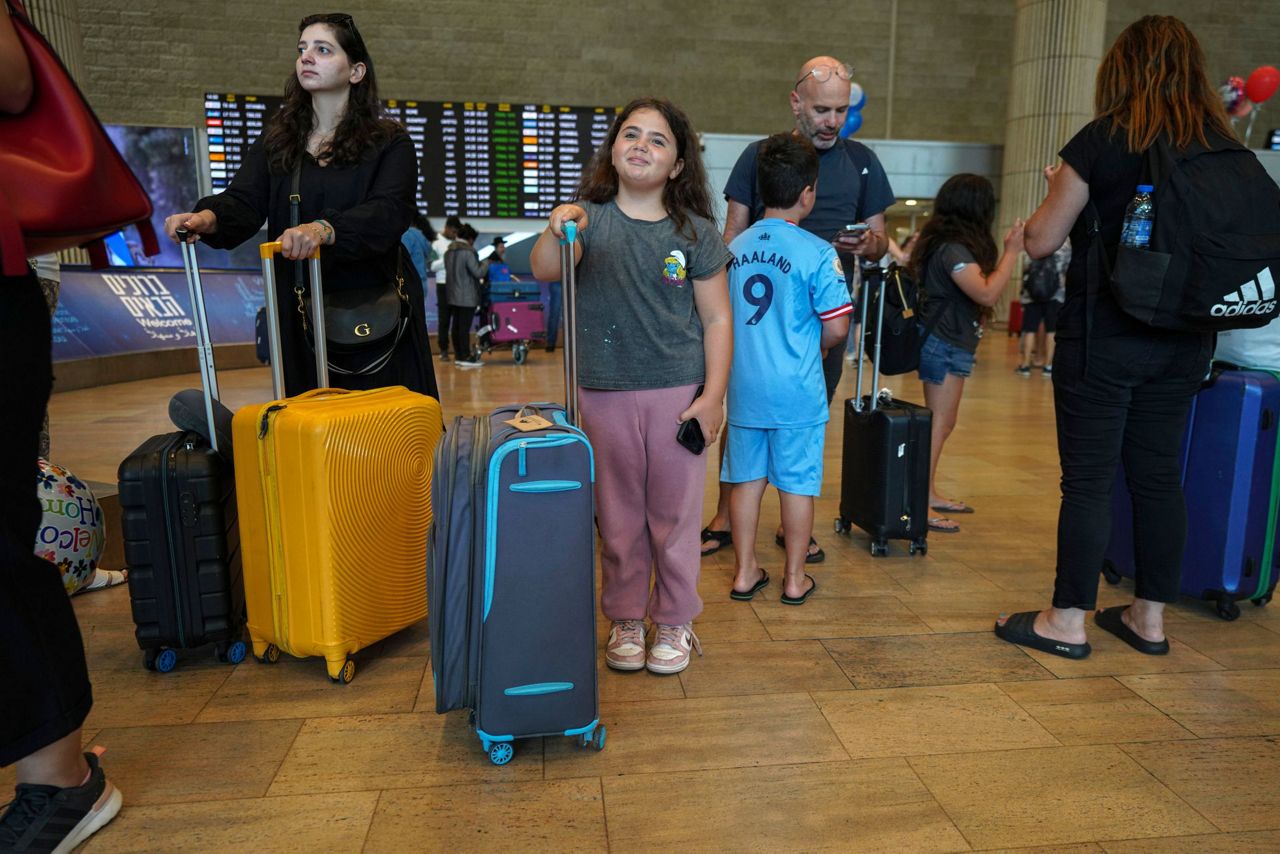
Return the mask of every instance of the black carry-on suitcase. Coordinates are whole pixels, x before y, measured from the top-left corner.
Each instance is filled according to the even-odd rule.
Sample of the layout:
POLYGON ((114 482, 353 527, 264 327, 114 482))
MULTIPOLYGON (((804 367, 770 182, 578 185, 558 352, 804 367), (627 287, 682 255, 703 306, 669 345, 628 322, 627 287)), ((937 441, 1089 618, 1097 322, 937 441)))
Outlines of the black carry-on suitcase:
MULTIPOLYGON (((858 338, 856 397, 845 401, 840 510, 834 526, 837 533, 848 533, 852 523, 870 534, 872 556, 886 556, 890 539, 908 539, 910 555, 927 553, 929 471, 930 467, 931 411, 925 407, 894 398, 886 391, 876 392, 880 376, 881 345, 877 334, 874 345, 872 382, 869 395, 863 396, 863 358, 865 347, 863 335, 858 338)), ((883 329, 884 282, 881 276, 878 287, 876 330, 883 329)), ((864 293, 860 316, 865 330, 870 299, 864 293)))
POLYGON ((564 348, 567 407, 545 403, 500 408, 484 417, 458 417, 437 448, 432 500, 435 513, 428 557, 429 626, 437 712, 468 708, 478 738, 493 764, 504 765, 513 758, 515 739, 564 735, 584 747, 604 748, 607 728, 599 722, 594 588, 593 453, 585 434, 576 426, 573 229, 562 249, 566 343, 564 348))
POLYGON ((218 390, 201 282, 192 244, 182 243, 209 427, 208 438, 192 431, 179 431, 150 437, 120 464, 118 473, 125 560, 129 571, 128 583, 137 638, 147 669, 169 672, 177 665, 177 651, 214 643, 218 659, 235 665, 244 659, 247 649, 241 638, 245 615, 233 470, 229 460, 230 448, 219 449, 213 413, 218 390))

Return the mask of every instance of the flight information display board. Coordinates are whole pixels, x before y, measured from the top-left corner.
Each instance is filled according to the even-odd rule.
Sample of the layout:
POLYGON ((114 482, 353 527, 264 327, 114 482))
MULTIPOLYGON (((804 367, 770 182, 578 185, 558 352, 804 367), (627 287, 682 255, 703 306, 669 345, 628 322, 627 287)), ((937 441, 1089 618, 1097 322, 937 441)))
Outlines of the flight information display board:
MULTIPOLYGON (((391 100, 384 102, 385 113, 406 127, 419 154, 420 172, 417 199, 419 209, 430 216, 495 217, 499 218, 542 217, 572 195, 594 150, 603 142, 618 110, 612 107, 581 107, 541 104, 391 100)), ((226 186, 238 168, 244 152, 261 131, 267 118, 282 104, 280 97, 227 94, 206 94, 205 121, 209 145, 209 169, 215 193, 226 186)))

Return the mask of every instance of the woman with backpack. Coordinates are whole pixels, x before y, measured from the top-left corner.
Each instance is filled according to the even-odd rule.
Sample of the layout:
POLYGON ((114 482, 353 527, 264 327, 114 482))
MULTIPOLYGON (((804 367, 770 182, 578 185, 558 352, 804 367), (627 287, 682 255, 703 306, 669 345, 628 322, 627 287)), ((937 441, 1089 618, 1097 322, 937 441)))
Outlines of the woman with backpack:
MULTIPOLYGON (((955 427, 966 378, 970 375, 980 335, 983 309, 994 305, 1007 286, 1023 245, 1023 224, 1019 219, 1004 237, 1004 251, 997 261, 997 247, 991 235, 996 209, 994 189, 987 177, 963 173, 949 178, 938 192, 934 213, 913 248, 909 271, 922 284, 924 297, 919 320, 925 332, 918 368, 927 407, 932 410, 929 508, 938 514, 974 512, 965 502, 943 497, 936 487, 936 472, 944 444, 955 427)), ((959 524, 941 514, 928 519, 929 530, 944 533, 959 532, 959 524)))
POLYGON ((1220 99, 1206 77, 1202 47, 1183 22, 1169 16, 1146 16, 1123 31, 1100 63, 1095 89, 1096 116, 1061 151, 1062 164, 1045 168, 1049 194, 1026 225, 1026 247, 1032 257, 1046 257, 1070 235, 1073 252, 1058 326, 1053 378, 1063 493, 1058 526, 1056 583, 1051 608, 1001 617, 994 632, 1007 641, 1069 658, 1087 657, 1086 614, 1095 608, 1099 574, 1111 529, 1111 489, 1121 460, 1133 501, 1136 571, 1134 603, 1096 612, 1095 623, 1144 653, 1165 654, 1169 650, 1163 627, 1163 606, 1177 599, 1187 524, 1179 455, 1190 404, 1209 368, 1213 336, 1209 332, 1160 330, 1138 320, 1123 311, 1105 274, 1088 283, 1091 241, 1100 241, 1110 266, 1115 263, 1126 208, 1143 179, 1144 152, 1163 139, 1177 151, 1233 136, 1220 99))

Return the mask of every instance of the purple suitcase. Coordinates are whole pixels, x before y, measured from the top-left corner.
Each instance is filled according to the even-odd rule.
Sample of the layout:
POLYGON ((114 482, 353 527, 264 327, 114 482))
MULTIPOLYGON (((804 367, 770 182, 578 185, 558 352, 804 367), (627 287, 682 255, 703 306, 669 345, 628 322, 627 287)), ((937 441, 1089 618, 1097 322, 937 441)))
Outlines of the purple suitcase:
POLYGON ((545 333, 544 313, 542 304, 538 302, 498 302, 490 307, 491 341, 496 344, 526 341, 542 337, 545 333))
MULTIPOLYGON (((1277 419, 1280 414, 1280 378, 1268 372, 1227 370, 1216 375, 1213 383, 1200 391, 1194 399, 1183 444, 1183 483, 1188 509, 1188 535, 1183 559, 1181 587, 1186 595, 1215 602, 1219 616, 1230 621, 1240 616, 1237 600, 1250 599, 1259 606, 1270 601, 1277 579, 1276 529, 1280 521, 1280 457, 1277 453, 1277 419)), ((1111 539, 1102 570, 1110 584, 1135 574, 1131 498, 1120 468, 1113 491, 1113 513, 1111 539)))

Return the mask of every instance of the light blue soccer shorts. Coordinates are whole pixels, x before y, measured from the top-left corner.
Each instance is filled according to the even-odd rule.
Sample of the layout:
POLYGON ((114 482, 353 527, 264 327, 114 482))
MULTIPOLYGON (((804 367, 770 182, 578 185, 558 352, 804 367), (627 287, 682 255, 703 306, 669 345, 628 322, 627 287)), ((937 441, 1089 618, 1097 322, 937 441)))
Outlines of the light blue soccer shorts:
POLYGON ((770 429, 730 426, 720 478, 723 482, 740 483, 766 478, 772 485, 787 493, 818 497, 821 493, 823 474, 823 455, 826 423, 806 427, 770 429))

